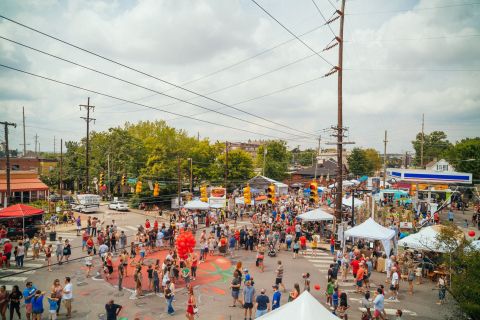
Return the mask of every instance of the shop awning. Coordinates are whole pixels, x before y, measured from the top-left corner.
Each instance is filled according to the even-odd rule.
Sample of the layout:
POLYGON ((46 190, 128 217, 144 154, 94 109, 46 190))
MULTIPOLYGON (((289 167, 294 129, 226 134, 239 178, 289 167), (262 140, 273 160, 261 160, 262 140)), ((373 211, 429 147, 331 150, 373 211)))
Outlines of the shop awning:
MULTIPOLYGON (((43 183, 40 179, 36 178, 29 178, 27 179, 12 179, 11 182, 11 192, 26 191, 47 190, 49 189, 47 185, 43 183)), ((0 192, 5 192, 7 188, 6 181, 5 179, 0 179, 0 192)))
POLYGON ((3 218, 9 218, 26 217, 43 214, 45 212, 41 209, 40 209, 22 204, 16 204, 0 210, 0 219, 3 218))

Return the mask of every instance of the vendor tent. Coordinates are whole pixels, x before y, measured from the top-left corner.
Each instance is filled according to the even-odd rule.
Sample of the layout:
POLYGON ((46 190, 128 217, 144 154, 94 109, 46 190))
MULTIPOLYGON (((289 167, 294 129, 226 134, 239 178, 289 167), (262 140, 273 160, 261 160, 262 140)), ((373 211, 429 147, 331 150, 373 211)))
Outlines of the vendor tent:
MULTIPOLYGON (((342 205, 349 207, 352 207, 352 200, 351 196, 349 197, 343 197, 342 200, 342 205)), ((355 208, 360 207, 364 204, 364 201, 361 200, 357 198, 356 197, 353 201, 354 206, 355 208)))
POLYGON ((208 210, 210 206, 209 205, 208 203, 200 201, 201 200, 192 200, 185 204, 184 207, 185 209, 196 210, 208 210))
POLYGON ((419 250, 429 251, 436 252, 447 252, 449 249, 438 240, 438 236, 441 230, 445 226, 439 225, 435 225, 422 228, 418 233, 412 234, 398 241, 399 246, 419 250))
POLYGON ((334 216, 326 212, 320 208, 318 208, 301 214, 296 217, 302 220, 302 222, 313 221, 317 221, 334 220, 334 216))
POLYGON ((301 295, 291 302, 287 303, 276 309, 258 318, 262 320, 288 320, 292 319, 313 320, 321 319, 322 320, 338 320, 338 318, 328 309, 315 299, 308 291, 304 291, 301 295))
POLYGON ((267 189, 269 185, 274 184, 275 186, 276 191, 276 195, 279 196, 288 194, 288 185, 261 175, 257 175, 257 176, 253 178, 248 181, 248 185, 252 188, 259 189, 260 191, 265 190, 267 189))
POLYGON ((40 209, 22 204, 16 204, 0 210, 0 219, 3 218, 19 218, 26 217, 43 214, 45 212, 41 209, 40 209))
POLYGON ((472 241, 470 245, 475 249, 475 250, 480 251, 480 240, 474 240, 476 241, 472 241))
POLYGON ((371 218, 369 218, 364 222, 359 225, 345 231, 344 233, 344 237, 361 238, 371 240, 381 240, 385 250, 388 256, 391 246, 389 241, 395 238, 395 231, 380 225, 371 218))

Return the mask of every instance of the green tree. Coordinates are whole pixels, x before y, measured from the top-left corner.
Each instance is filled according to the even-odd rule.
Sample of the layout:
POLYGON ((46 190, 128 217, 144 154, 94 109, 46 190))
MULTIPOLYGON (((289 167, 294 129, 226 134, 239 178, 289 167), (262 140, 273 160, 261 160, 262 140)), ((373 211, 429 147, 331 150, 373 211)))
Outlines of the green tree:
POLYGON ((383 162, 378 151, 372 148, 368 148, 363 151, 365 151, 365 155, 369 164, 372 168, 372 171, 375 172, 381 169, 382 167, 383 162))
MULTIPOLYGON (((423 153, 423 163, 424 165, 433 160, 438 159, 452 148, 452 144, 447 140, 447 135, 442 131, 434 131, 429 134, 424 134, 423 153)), ((411 142, 415 151, 415 155, 414 162, 417 166, 421 164, 421 156, 422 134, 418 133, 415 140, 411 142)))
POLYGON ((368 160, 367 155, 365 150, 358 148, 354 148, 351 153, 347 160, 349 165, 349 171, 353 174, 357 176, 370 175, 373 173, 373 164, 368 160))
POLYGON ((263 168, 264 153, 265 147, 267 150, 267 154, 265 158, 265 176, 277 180, 281 180, 285 178, 287 172, 289 159, 286 145, 286 141, 274 140, 268 142, 264 145, 260 146, 257 152, 257 167, 263 168))
POLYGON ((454 147, 447 151, 444 156, 455 168, 458 171, 463 172, 472 173, 474 179, 480 179, 480 137, 475 138, 467 138, 460 141, 456 143, 454 147))
MULTIPOLYGON (((253 159, 249 153, 243 150, 239 149, 229 150, 228 157, 228 180, 234 184, 239 184, 253 177, 254 173, 253 159)), ((226 158, 226 154, 224 152, 218 156, 217 160, 219 164, 218 168, 223 172, 224 172, 226 158)))

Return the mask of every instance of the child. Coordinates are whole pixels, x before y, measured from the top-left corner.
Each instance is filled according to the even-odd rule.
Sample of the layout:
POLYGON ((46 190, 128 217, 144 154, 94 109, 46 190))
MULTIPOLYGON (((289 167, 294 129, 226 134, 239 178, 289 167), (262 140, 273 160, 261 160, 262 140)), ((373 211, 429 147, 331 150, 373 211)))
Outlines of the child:
POLYGON ((336 314, 336 311, 339 305, 339 295, 338 288, 335 288, 332 297, 333 310, 333 314, 337 315, 336 314))
POLYGON ((306 291, 310 292, 310 275, 311 274, 307 273, 303 275, 304 281, 304 291, 306 291))
POLYGON ((136 251, 135 244, 134 242, 131 242, 131 250, 130 255, 132 259, 135 259, 136 255, 136 251))
POLYGON ((331 306, 333 305, 332 301, 332 297, 334 293, 334 285, 332 280, 330 280, 327 285, 327 289, 326 293, 327 299, 327 303, 331 304, 329 305, 331 306))
POLYGON ((140 256, 140 263, 143 263, 145 256, 146 253, 144 244, 143 243, 139 245, 140 247, 140 252, 139 250, 140 256))
POLYGON ((48 299, 49 307, 49 319, 52 320, 56 320, 57 318, 56 309, 57 311, 58 305, 58 298, 56 298, 56 293, 52 293, 50 297, 46 298, 48 299))
POLYGON ((152 265, 149 265, 147 270, 148 280, 148 289, 151 290, 152 290, 153 282, 153 270, 154 272, 152 265))
POLYGON ((317 237, 318 236, 314 235, 311 243, 312 255, 315 256, 318 254, 316 252, 318 247, 317 237))

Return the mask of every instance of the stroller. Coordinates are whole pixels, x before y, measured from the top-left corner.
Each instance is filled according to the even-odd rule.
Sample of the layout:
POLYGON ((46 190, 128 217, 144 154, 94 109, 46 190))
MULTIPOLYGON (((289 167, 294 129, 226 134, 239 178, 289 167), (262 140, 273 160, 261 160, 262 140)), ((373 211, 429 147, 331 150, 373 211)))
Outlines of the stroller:
POLYGON ((277 256, 277 252, 275 243, 274 241, 270 241, 268 247, 268 256, 272 257, 276 257, 277 256))

